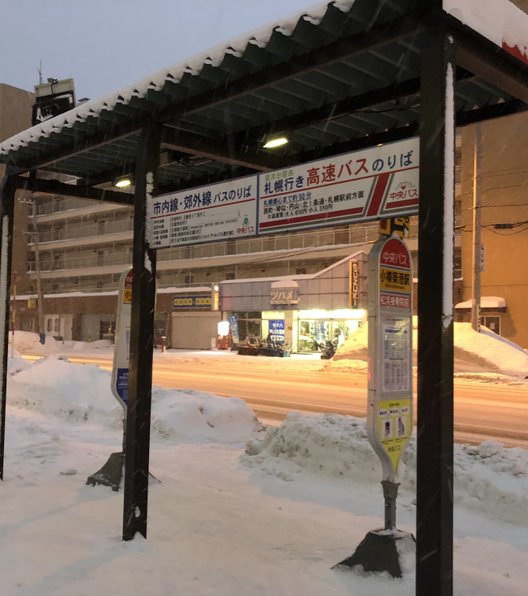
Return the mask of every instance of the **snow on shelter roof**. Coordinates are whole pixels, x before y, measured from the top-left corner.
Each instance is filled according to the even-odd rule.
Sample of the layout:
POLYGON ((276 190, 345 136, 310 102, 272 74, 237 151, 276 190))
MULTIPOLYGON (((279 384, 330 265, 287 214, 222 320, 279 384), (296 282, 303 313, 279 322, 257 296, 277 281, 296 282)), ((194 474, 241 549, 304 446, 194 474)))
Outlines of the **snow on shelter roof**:
POLYGON ((509 0, 443 0, 443 7, 446 12, 487 38, 503 49, 509 52, 524 62, 528 63, 528 15, 518 8, 509 0))
MULTIPOLYGON (((438 22, 425 17, 440 16, 466 40, 467 32, 461 24, 472 24, 472 0, 444 0, 444 13, 433 13, 435 3, 418 3, 413 0, 337 0, 325 2, 164 69, 136 83, 100 99, 88 101, 70 111, 25 130, 0 144, 0 162, 9 164, 14 176, 31 170, 57 172, 76 179, 85 188, 111 182, 116 172, 127 174, 133 170, 140 131, 150 122, 162 125, 168 160, 159 166, 158 194, 233 177, 231 167, 244 169, 243 173, 273 170, 416 135, 420 118, 420 52, 430 44, 431 29, 438 22), (292 142, 276 154, 262 149, 262 137, 276 131, 291 133, 292 142), (426 5, 432 14, 424 16, 418 4, 426 5)), ((508 0, 498 0, 508 18, 503 19, 503 33, 513 14, 518 27, 499 55, 486 46, 486 60, 494 61, 494 75, 501 71, 500 85, 467 73, 455 88, 458 125, 520 111, 519 103, 528 102, 528 72, 522 63, 506 62, 510 44, 521 43, 527 15, 516 17, 508 0)), ((481 45, 492 43, 480 36, 473 35, 466 55, 480 55, 481 45)))
MULTIPOLYGON (((160 90, 166 81, 179 82, 185 73, 199 75, 206 63, 214 66, 220 64, 226 53, 239 57, 250 43, 260 47, 265 47, 274 31, 278 31, 287 36, 291 34, 299 20, 303 19, 314 24, 319 22, 327 9, 328 1, 297 12, 291 17, 274 24, 262 27, 250 34, 245 34, 227 43, 219 44, 193 57, 158 71, 127 87, 96 100, 90 100, 69 111, 30 128, 0 143, 0 156, 42 137, 46 137, 65 128, 71 128, 77 122, 98 114, 105 110, 112 110, 117 104, 128 104, 132 98, 143 98, 149 90, 160 90)), ((343 12, 349 11, 356 0, 337 0, 330 3, 343 12)))

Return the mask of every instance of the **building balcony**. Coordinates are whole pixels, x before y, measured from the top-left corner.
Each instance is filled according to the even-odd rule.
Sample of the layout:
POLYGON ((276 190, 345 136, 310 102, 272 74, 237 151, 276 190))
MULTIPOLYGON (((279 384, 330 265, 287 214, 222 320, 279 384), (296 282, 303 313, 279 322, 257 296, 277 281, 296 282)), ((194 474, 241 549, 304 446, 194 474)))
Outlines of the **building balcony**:
POLYGON ((36 218, 38 224, 51 223, 61 221, 74 220, 78 220, 96 215, 102 215, 118 211, 128 212, 132 212, 132 207, 124 205, 119 205, 111 203, 105 203, 89 201, 87 205, 87 200, 80 204, 78 203, 83 199, 67 199, 65 198, 58 208, 51 203, 37 204, 36 209, 37 209, 36 218))

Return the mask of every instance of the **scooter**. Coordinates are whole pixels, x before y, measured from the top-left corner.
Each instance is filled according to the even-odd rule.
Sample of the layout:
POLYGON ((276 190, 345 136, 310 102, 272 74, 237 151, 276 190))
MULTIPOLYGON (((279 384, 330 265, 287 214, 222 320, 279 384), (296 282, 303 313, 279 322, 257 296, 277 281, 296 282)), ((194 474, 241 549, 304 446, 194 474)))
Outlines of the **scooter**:
POLYGON ((334 340, 334 342, 327 340, 323 349, 323 353, 321 355, 321 359, 331 359, 334 355, 336 351, 337 347, 337 340, 334 340))

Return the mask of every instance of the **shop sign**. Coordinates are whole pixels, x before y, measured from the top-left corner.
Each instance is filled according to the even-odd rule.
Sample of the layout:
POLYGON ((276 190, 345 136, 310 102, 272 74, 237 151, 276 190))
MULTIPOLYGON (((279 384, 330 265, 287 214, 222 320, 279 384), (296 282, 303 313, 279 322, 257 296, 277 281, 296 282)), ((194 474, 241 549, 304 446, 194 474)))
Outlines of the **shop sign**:
POLYGON ((360 281, 359 268, 359 263, 356 261, 350 261, 350 285, 351 304, 352 308, 359 308, 359 285, 360 281))
POLYGON ((211 310, 212 306, 212 301, 211 294, 189 294, 173 296, 172 301, 172 306, 173 310, 211 310))
POLYGON ((271 288, 271 304, 283 305, 294 304, 298 304, 299 300, 298 295, 298 288, 297 287, 293 288, 271 288))
POLYGON ((232 339, 233 343, 236 344, 239 342, 238 320, 237 316, 235 313, 231 314, 230 314, 228 318, 229 322, 232 339))
POLYGON ((285 322, 282 318, 281 320, 269 320, 268 322, 269 328, 269 332, 271 341, 279 343, 284 343, 285 337, 285 322))
POLYGON ((369 298, 368 302, 369 320, 369 374, 367 428, 369 440, 382 462, 384 480, 396 482, 399 462, 412 432, 412 265, 411 256, 405 243, 399 238, 393 237, 379 239, 373 247, 369 256, 369 298))
POLYGON ((146 234, 149 247, 153 249, 214 241, 221 241, 256 235, 256 227, 257 175, 217 184, 154 197, 147 197, 147 227, 146 234))

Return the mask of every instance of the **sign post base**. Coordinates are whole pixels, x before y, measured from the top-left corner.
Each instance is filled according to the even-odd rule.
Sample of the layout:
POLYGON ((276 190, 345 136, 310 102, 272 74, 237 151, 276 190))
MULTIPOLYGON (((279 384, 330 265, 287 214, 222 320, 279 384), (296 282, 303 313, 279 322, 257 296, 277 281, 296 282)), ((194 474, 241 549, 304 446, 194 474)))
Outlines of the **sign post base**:
POLYGON ((397 530, 380 529, 369 532, 358 546, 354 554, 337 564, 333 568, 361 566, 365 572, 387 572, 393 577, 400 578, 406 566, 402 565, 403 558, 414 560, 415 552, 415 537, 411 534, 397 530))
POLYGON ((113 491, 118 491, 120 487, 123 476, 124 456, 124 452, 116 452, 111 454, 107 461, 99 471, 87 478, 86 484, 91 486, 102 485, 111 487, 113 491))

